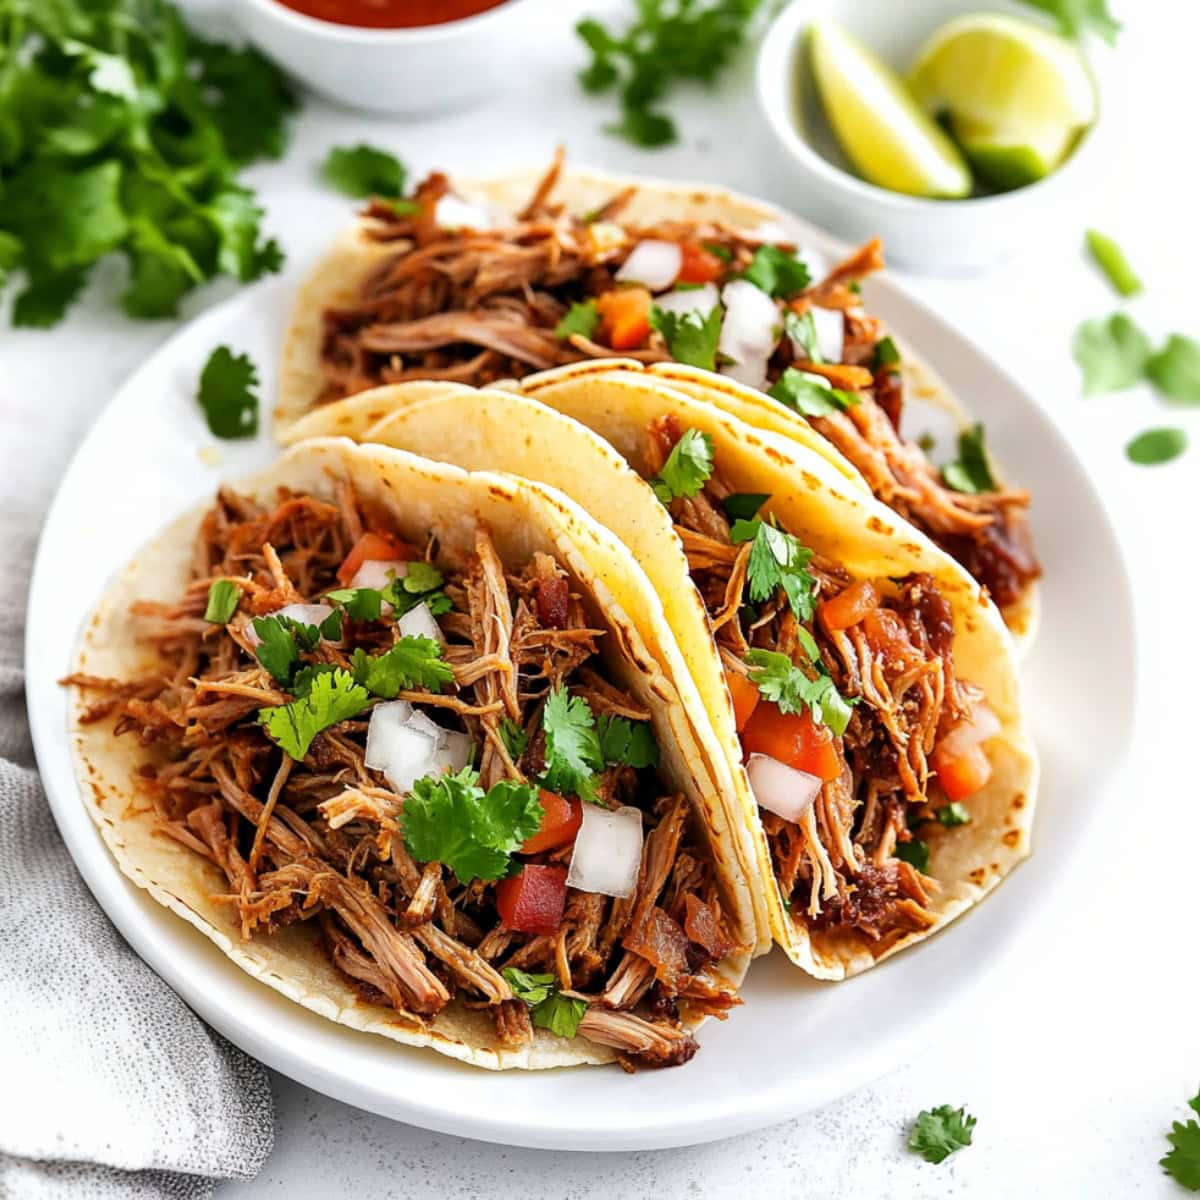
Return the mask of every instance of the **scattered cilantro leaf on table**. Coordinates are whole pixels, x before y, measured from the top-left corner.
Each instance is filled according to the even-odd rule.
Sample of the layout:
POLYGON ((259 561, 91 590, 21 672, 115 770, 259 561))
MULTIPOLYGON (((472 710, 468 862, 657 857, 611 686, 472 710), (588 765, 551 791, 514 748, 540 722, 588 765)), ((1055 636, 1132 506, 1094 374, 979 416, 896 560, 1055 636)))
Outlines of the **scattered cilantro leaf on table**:
POLYGON ((219 346, 211 354, 200 375, 197 400, 204 413, 209 429, 215 436, 230 439, 254 436, 257 432, 259 399, 256 390, 259 381, 255 364, 246 354, 235 355, 228 346, 219 346))
POLYGON ((1151 352, 1151 345, 1147 336, 1128 315, 1118 312, 1107 318, 1086 321, 1079 326, 1073 342, 1073 354, 1083 373, 1085 396, 1120 390, 1133 386, 1143 378, 1151 352))
MULTIPOLYGON (((1191 1191, 1200 1191, 1200 1125, 1193 1118, 1184 1123, 1175 1121, 1166 1137, 1172 1148, 1159 1162, 1165 1172, 1183 1187, 1191 1191)), ((1188 1106, 1200 1116, 1200 1091, 1196 1096, 1188 1101, 1188 1106)))
POLYGON ((1150 357, 1145 366, 1146 377, 1166 400, 1177 405, 1200 405, 1200 342, 1177 333, 1170 335, 1164 346, 1150 357))
POLYGON ((330 671, 309 675, 306 694, 287 704, 259 709, 258 719, 269 735, 293 760, 302 761, 318 732, 357 715, 370 704, 371 698, 367 690, 356 683, 350 673, 338 667, 330 671))
POLYGON ((714 450, 711 436, 689 427, 683 434, 672 449, 659 474, 651 483, 658 500, 665 505, 677 498, 691 497, 697 495, 712 473, 714 450))
POLYGON ((942 1105, 930 1110, 923 1110, 918 1116, 910 1135, 908 1149, 922 1156, 927 1162, 937 1164, 943 1162, 949 1155, 971 1144, 976 1118, 967 1113, 964 1106, 954 1109, 947 1105, 942 1105))
POLYGON ((943 466, 941 474, 944 482, 955 491, 968 494, 975 494, 996 490, 997 486, 990 464, 984 440, 984 430, 980 422, 959 434, 958 442, 959 460, 943 466))
POLYGON ((403 194, 407 172, 399 159, 390 153, 365 144, 359 144, 351 147, 331 147, 321 167, 321 175, 326 182, 343 193, 359 199, 373 195, 385 198, 400 198, 403 194))
POLYGON ((1144 431, 1132 439, 1126 446, 1126 456, 1136 465, 1157 465, 1172 461, 1184 453, 1188 445, 1187 435, 1182 429, 1171 427, 1163 427, 1144 431))
POLYGON ((1120 247, 1114 239, 1094 229, 1088 229, 1085 236, 1087 248, 1093 260, 1120 296, 1127 297, 1134 295, 1142 290, 1142 283, 1120 247))

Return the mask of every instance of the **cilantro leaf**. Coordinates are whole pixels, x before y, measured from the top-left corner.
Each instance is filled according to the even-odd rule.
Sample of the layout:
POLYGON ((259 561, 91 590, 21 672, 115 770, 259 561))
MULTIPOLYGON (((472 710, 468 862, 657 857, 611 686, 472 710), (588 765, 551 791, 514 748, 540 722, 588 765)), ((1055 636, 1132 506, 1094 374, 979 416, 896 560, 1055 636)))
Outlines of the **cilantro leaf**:
POLYGON ((324 598, 327 602, 340 605, 351 619, 361 621, 374 621, 380 619, 382 613, 383 593, 377 589, 363 587, 336 589, 326 594, 324 598))
POLYGON ((1188 437, 1182 429, 1171 427, 1164 427, 1144 431, 1132 439, 1126 446, 1126 456, 1134 463, 1140 465, 1157 465, 1171 461, 1183 454, 1188 447, 1188 437))
POLYGON ((500 736, 511 759, 515 762, 523 755, 529 744, 529 733, 510 717, 505 717, 501 722, 499 729, 500 736))
POLYGON ((359 714, 369 705, 371 698, 367 691, 356 683, 348 672, 336 668, 309 678, 307 694, 284 705, 260 709, 257 718, 269 735, 293 760, 302 761, 317 734, 323 730, 359 714))
POLYGON ((896 843, 895 854, 897 858, 912 865, 918 871, 924 873, 928 871, 930 856, 930 849, 928 843, 919 839, 913 839, 909 841, 896 843))
POLYGON ((835 388, 822 376, 788 366, 767 394, 805 417, 824 417, 849 408, 861 403, 861 395, 835 388))
POLYGON ((811 620, 815 610, 816 581, 806 567, 813 553, 794 537, 757 517, 751 521, 739 520, 734 523, 730 535, 734 545, 749 541, 753 542, 747 566, 747 587, 749 599, 755 604, 769 599, 777 588, 782 588, 797 619, 803 623, 811 620))
POLYGON ((815 320, 811 310, 807 310, 802 314, 797 314, 792 308, 784 311, 784 331, 791 341, 794 354, 809 362, 818 364, 824 361, 819 352, 815 320))
POLYGON ((1086 233, 1086 245, 1093 260, 1117 292, 1125 298, 1134 295, 1142 290, 1142 283, 1115 240, 1096 230, 1090 228, 1086 233))
POLYGON ((534 1008, 531 1014, 532 1023, 536 1026, 542 1027, 561 1037, 570 1038, 576 1036, 579 1026, 588 1007, 587 1000, 566 996, 556 991, 534 1008))
POLYGON ((1169 338, 1163 348, 1151 356, 1145 365, 1146 376, 1163 397, 1171 403, 1182 405, 1200 405, 1200 342, 1174 332, 1169 338))
POLYGON ((285 687, 289 685, 299 660, 299 650, 292 632, 285 620, 273 615, 253 619, 253 627, 260 640, 254 648, 255 657, 277 683, 285 687))
POLYGON ((1048 13, 1056 19, 1063 35, 1078 40, 1090 29, 1110 45, 1114 45, 1122 26, 1108 11, 1107 0, 1024 0, 1030 5, 1048 13))
MULTIPOLYGON (((1190 1119, 1185 1123, 1173 1122, 1171 1132, 1165 1135, 1172 1148, 1159 1162, 1165 1172, 1185 1188, 1192 1191, 1200 1191, 1200 1127, 1195 1120, 1190 1119)), ((1200 1092, 1188 1102, 1188 1106, 1200 1116, 1200 1092)))
POLYGON ((648 722, 634 722, 622 717, 603 714, 597 720, 597 730, 604 762, 609 765, 617 764, 640 768, 655 766, 659 763, 659 751, 652 728, 648 722))
POLYGON ((385 652, 375 656, 368 655, 360 646, 354 650, 351 667, 354 679, 374 695, 393 700, 400 690, 419 686, 436 692, 453 680, 453 668, 443 658, 441 645, 431 637, 403 636, 385 652))
POLYGON ((852 703, 841 696, 820 657, 815 644, 810 641, 810 662, 817 675, 811 678, 784 653, 753 648, 746 654, 746 662, 754 668, 748 676, 763 697, 777 704, 781 711, 788 714, 795 714, 807 709, 815 723, 826 725, 836 737, 844 735, 850 719, 852 703))
POLYGON ((811 278, 807 265, 793 254, 771 245, 762 245, 757 248, 751 263, 741 276, 772 297, 787 300, 808 288, 811 278))
POLYGON ((652 327, 662 334, 670 354, 675 361, 711 371, 715 369, 717 348, 722 324, 722 311, 717 305, 705 316, 694 310, 679 313, 664 310, 655 305, 651 307, 649 320, 652 327))
POLYGON ((979 423, 960 433, 958 441, 959 460, 942 467, 942 477, 947 486, 961 493, 975 494, 995 490, 997 485, 991 469, 984 441, 983 424, 979 423))
POLYGON ((205 620, 215 624, 225 624, 229 622, 237 608, 240 600, 240 589, 228 579, 218 579, 210 586, 204 618, 205 620))
POLYGON ((210 356, 200 376, 197 400, 204 412, 209 429, 218 438, 237 438, 254 436, 258 429, 258 397, 254 389, 258 386, 257 369, 247 355, 234 355, 227 346, 219 346, 210 356))
POLYGON ((576 333, 590 339, 595 331, 600 319, 594 298, 586 301, 573 303, 568 311, 559 321, 555 328, 554 333, 557 338, 565 340, 576 333))
POLYGON ((876 343, 874 357, 875 367, 899 365, 901 361, 901 355, 892 337, 886 336, 876 343))
POLYGON ((86 269, 73 269, 63 272, 47 273, 37 270, 27 272, 27 286, 17 297, 13 310, 13 324, 18 327, 35 328, 48 328, 58 323, 86 284, 88 273, 86 269))
POLYGON ((912 1130, 908 1144, 910 1150, 920 1155, 928 1162, 936 1164, 941 1163, 951 1154, 971 1144, 976 1118, 967 1113, 964 1106, 954 1109, 946 1104, 930 1110, 924 1110, 919 1114, 912 1130))
POLYGON ((447 867, 460 882, 501 879, 509 867, 510 855, 539 829, 544 814, 536 787, 507 780, 496 783, 486 794, 478 785, 478 773, 468 766, 457 773, 418 778, 405 801, 402 819, 405 845, 418 862, 437 862, 447 867))
POLYGON ((359 198, 374 195, 386 198, 400 197, 404 190, 406 171, 400 160, 387 152, 362 143, 352 147, 331 147, 321 167, 321 175, 326 182, 345 194, 359 198))
POLYGON ((651 483, 658 500, 665 505, 677 498, 694 496, 700 492, 704 484, 712 474, 714 450, 712 436, 690 428, 683 433, 672 449, 659 474, 651 483))
POLYGON ((771 498, 769 494, 735 493, 728 496, 722 501, 722 505, 727 515, 734 520, 751 521, 766 501, 771 498))
POLYGON ((1123 390, 1141 381, 1151 354, 1151 345, 1145 334, 1127 314, 1118 312, 1105 319, 1086 321, 1079 326, 1073 341, 1073 356, 1083 372, 1084 394, 1088 395, 1123 390))
POLYGON ((970 823, 972 814, 960 802, 954 801, 938 808, 935 812, 936 820, 944 827, 950 828, 970 823))
POLYGON ((317 663, 303 667, 296 671, 289 688, 294 699, 301 699, 308 696, 317 677, 323 674, 329 674, 342 669, 331 663, 317 663))
POLYGON ((575 795, 590 801, 594 795, 594 777, 604 766, 604 758, 592 710, 584 697, 572 696, 560 685, 551 690, 543 710, 542 722, 545 741, 545 769, 542 782, 547 789, 565 796, 575 795))
POLYGON ((442 589, 444 580, 441 571, 433 565, 423 561, 414 561, 406 564, 406 574, 395 577, 382 594, 382 599, 393 605, 393 617, 399 618, 419 605, 425 604, 433 616, 450 611, 453 605, 442 589))
POLYGON ((549 973, 543 974, 530 974, 518 968, 509 967, 503 969, 502 975, 509 984, 516 997, 532 1007, 546 1000, 556 989, 555 975, 549 973))

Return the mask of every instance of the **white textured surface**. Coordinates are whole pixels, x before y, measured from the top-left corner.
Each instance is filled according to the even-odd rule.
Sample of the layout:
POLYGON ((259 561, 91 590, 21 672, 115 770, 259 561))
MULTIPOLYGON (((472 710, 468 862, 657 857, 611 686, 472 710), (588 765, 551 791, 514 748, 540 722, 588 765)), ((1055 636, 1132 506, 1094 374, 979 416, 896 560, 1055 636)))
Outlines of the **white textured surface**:
MULTIPOLYGON (((1053 910, 1031 917, 1028 939, 989 1001, 962 1015, 918 1061, 833 1106, 775 1129, 696 1149, 603 1156, 512 1150, 430 1134, 374 1118, 277 1079, 278 1149, 257 1182, 222 1189, 222 1200, 279 1193, 295 1200, 338 1195, 461 1197, 518 1193, 531 1197, 735 1195, 959 1197, 1183 1195, 1157 1168, 1164 1133, 1200 1080, 1195 872, 1200 803, 1189 751, 1196 738, 1189 684, 1200 664, 1192 625, 1197 591, 1195 515, 1200 494, 1200 419, 1160 407, 1145 390, 1082 401, 1068 347, 1078 320, 1111 312, 1115 300, 1071 243, 1046 260, 1017 262, 981 280, 910 282, 1008 363, 1079 440, 1097 476, 1107 482, 1139 586, 1144 715, 1129 807, 1093 836, 1053 910), (979 1119, 975 1146, 936 1168, 903 1151, 904 1132, 917 1110, 944 1102, 967 1103, 979 1119), (1129 436, 1150 424, 1187 424, 1197 448, 1173 466, 1148 471, 1127 465, 1121 449, 1129 436)), ((314 166, 329 144, 365 140, 395 148, 417 173, 436 164, 472 174, 545 157, 564 138, 576 161, 678 177, 718 180, 804 211, 756 118, 746 78, 732 74, 718 99, 680 102, 685 143, 656 155, 643 155, 598 133, 611 108, 579 99, 572 76, 580 61, 567 30, 577 11, 609 12, 620 5, 545 3, 508 91, 485 108, 424 123, 366 119, 311 103, 298 124, 288 159, 252 172, 294 266, 312 258, 345 214, 345 204, 316 185, 314 166)), ((1200 263, 1194 232, 1198 176, 1188 123, 1196 97, 1194 53, 1200 22, 1194 7, 1148 0, 1131 6, 1118 60, 1130 84, 1111 89, 1106 114, 1127 133, 1111 191, 1081 200, 1078 221, 1118 235, 1150 287, 1131 309, 1158 336, 1176 328, 1200 336, 1193 278, 1200 263)), ((97 408, 173 325, 133 325, 100 302, 119 282, 115 271, 103 278, 70 322, 51 335, 2 331, 0 403, 28 413, 31 442, 41 421, 82 432, 97 408)), ((26 484, 32 514, 58 481, 31 453, 5 454, 5 466, 26 484)), ((227 293, 214 289, 192 304, 193 311, 227 293)))

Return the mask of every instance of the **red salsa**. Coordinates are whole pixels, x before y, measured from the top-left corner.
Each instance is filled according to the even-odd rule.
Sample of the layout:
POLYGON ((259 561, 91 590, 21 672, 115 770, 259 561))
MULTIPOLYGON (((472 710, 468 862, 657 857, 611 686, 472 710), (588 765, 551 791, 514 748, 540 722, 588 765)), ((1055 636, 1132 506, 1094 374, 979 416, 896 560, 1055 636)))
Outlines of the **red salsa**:
POLYGON ((282 5, 308 16, 338 24, 374 28, 399 28, 435 25, 459 20, 498 7, 506 0, 276 0, 282 5))

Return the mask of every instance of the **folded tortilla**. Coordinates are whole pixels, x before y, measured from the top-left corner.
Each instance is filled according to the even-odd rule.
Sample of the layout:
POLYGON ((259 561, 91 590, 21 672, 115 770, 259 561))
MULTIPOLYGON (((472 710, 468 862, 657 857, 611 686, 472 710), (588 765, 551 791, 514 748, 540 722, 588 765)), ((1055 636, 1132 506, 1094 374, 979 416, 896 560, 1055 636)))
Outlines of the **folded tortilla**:
MULTIPOLYGON (((345 439, 323 439, 294 447, 273 467, 236 485, 236 491, 266 503, 280 487, 331 499, 339 481, 350 481, 363 503, 388 515, 390 528, 417 543, 433 530, 446 553, 469 555, 477 521, 486 525, 504 566, 527 562, 536 551, 549 555, 568 573, 572 591, 583 595, 589 622, 605 632, 600 646, 610 677, 649 710, 661 755, 661 785, 686 795, 714 866, 724 915, 741 947, 714 968, 725 983, 736 988, 754 951, 762 947, 767 928, 751 887, 755 855, 728 770, 710 773, 698 741, 709 734, 694 724, 695 688, 651 586, 620 542, 567 497, 547 486, 496 473, 473 473, 388 448, 355 446, 345 439)), ((431 1021, 365 1001, 319 945, 314 921, 300 921, 265 936, 241 939, 235 911, 215 898, 230 889, 224 873, 210 861, 155 830, 155 816, 131 784, 147 753, 135 736, 114 737, 111 719, 86 724, 80 719, 88 706, 85 692, 73 688, 72 746, 82 797, 115 861, 129 879, 217 945, 242 970, 305 1007, 341 1024, 490 1068, 540 1068, 612 1061, 612 1050, 579 1036, 568 1041, 536 1028, 533 1041, 516 1051, 500 1044, 490 1016, 455 999, 431 1021)), ((205 506, 180 516, 115 579, 86 623, 74 662, 77 674, 130 679, 156 662, 154 650, 138 639, 128 611, 133 600, 178 601, 190 576, 193 548, 205 506)))
POLYGON ((774 935, 793 961, 818 978, 835 979, 854 975, 943 927, 992 890, 1029 851, 1037 781, 1037 760, 1023 720, 1013 641, 1000 614, 983 589, 953 560, 827 461, 778 434, 750 427, 721 409, 639 373, 567 371, 556 381, 541 381, 534 400, 509 390, 446 388, 440 396, 409 385, 386 386, 316 410, 289 431, 298 439, 332 429, 353 438, 445 457, 468 469, 501 469, 542 480, 568 493, 629 546, 659 594, 665 617, 696 681, 712 737, 701 739, 698 772, 719 769, 714 752, 734 778, 742 818, 756 846, 760 895, 774 935), (775 877, 768 844, 745 770, 725 674, 670 517, 643 480, 654 473, 646 458, 646 429, 667 414, 712 438, 719 471, 736 492, 770 494, 764 510, 807 546, 842 565, 858 580, 929 573, 953 610, 956 672, 980 688, 1002 731, 985 745, 993 773, 985 788, 970 798, 971 823, 930 833, 930 875, 941 887, 930 903, 933 926, 894 942, 881 953, 855 931, 812 931, 789 911, 775 877))

